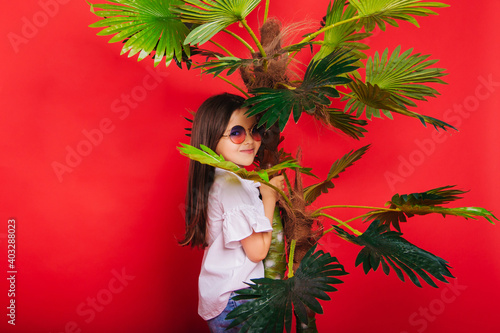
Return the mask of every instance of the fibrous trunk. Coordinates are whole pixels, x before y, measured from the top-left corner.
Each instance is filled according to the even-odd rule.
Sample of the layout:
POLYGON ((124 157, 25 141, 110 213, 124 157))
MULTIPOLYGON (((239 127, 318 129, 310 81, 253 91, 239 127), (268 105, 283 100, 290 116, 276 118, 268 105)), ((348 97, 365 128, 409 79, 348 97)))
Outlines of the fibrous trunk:
MULTIPOLYGON (((288 250, 292 239, 296 241, 293 267, 294 271, 298 268, 302 259, 315 242, 317 238, 312 230, 316 221, 307 214, 300 174, 296 173, 294 188, 289 190, 292 207, 288 206, 284 201, 280 201, 280 205, 275 212, 273 220, 273 238, 269 255, 265 260, 266 277, 283 279, 286 267, 286 259, 289 255, 286 250, 284 241, 288 243, 288 250), (285 238, 280 229, 283 224, 285 238)), ((252 58, 262 60, 251 66, 240 68, 240 74, 250 93, 254 88, 279 88, 281 83, 290 84, 287 74, 288 57, 286 52, 281 52, 281 24, 278 20, 270 19, 264 23, 260 30, 262 46, 269 58, 263 59, 259 52, 252 54, 252 58)), ((261 148, 257 156, 261 169, 269 168, 281 161, 278 146, 282 139, 278 124, 274 124, 263 136, 261 148)), ((296 316, 297 332, 317 332, 313 311, 308 310, 309 324, 302 323, 296 316)))

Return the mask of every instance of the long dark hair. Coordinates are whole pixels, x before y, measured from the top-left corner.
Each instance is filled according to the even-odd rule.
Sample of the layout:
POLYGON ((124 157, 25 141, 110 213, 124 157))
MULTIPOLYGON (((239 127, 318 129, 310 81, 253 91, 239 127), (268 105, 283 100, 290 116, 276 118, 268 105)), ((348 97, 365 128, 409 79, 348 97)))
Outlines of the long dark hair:
MULTIPOLYGON (((203 248, 207 246, 206 237, 207 211, 207 207, 209 191, 214 179, 215 171, 214 167, 191 160, 189 165, 188 182, 188 187, 186 197, 186 233, 184 239, 178 243, 184 246, 189 245, 203 248)), ((226 128, 233 112, 241 107, 245 100, 243 97, 227 93, 213 96, 202 103, 195 115, 192 127, 190 144, 195 147, 200 148, 200 143, 215 151, 216 147, 226 128)))

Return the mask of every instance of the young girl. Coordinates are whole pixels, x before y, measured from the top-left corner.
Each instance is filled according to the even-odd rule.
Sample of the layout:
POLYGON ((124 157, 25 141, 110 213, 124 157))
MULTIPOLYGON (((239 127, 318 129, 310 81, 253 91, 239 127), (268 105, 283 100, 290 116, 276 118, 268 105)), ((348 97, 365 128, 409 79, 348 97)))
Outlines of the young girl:
MULTIPOLYGON (((249 180, 242 179, 233 173, 190 160, 188 188, 186 199, 186 235, 181 244, 201 247, 205 249, 199 280, 199 296, 198 313, 207 322, 211 332, 238 332, 240 327, 228 331, 224 330, 232 321, 225 319, 226 315, 243 301, 232 301, 233 291, 248 287, 244 282, 248 282, 252 279, 264 277, 264 269, 262 261, 267 255, 271 243, 272 219, 278 195, 272 188, 249 180)), ((244 113, 248 110, 242 107, 244 98, 227 93, 211 97, 202 104, 195 115, 191 135, 191 145, 198 148, 203 144, 242 168, 251 165, 261 144, 261 134, 257 131, 255 117, 247 117, 244 113)), ((270 183, 282 190, 284 180, 282 175, 271 179, 270 183)))

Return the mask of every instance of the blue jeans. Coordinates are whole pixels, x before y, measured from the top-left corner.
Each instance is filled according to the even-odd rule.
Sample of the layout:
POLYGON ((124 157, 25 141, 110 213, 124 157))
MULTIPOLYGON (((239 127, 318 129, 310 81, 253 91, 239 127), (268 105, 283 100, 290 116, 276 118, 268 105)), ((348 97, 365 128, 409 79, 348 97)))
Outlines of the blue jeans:
POLYGON ((242 328, 242 324, 232 328, 229 330, 225 329, 231 324, 232 320, 225 320, 227 314, 243 303, 248 302, 248 300, 240 300, 236 301, 232 299, 236 294, 232 292, 229 299, 228 303, 223 311, 218 316, 207 321, 209 328, 211 333, 237 333, 242 328))

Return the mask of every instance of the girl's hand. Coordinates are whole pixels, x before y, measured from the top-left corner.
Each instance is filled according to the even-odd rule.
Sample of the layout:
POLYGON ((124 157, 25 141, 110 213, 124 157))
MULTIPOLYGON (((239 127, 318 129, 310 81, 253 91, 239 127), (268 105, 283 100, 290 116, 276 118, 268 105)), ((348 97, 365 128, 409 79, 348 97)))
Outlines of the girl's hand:
MULTIPOLYGON (((262 200, 264 201, 271 200, 275 203, 279 198, 279 193, 272 188, 264 184, 263 183, 260 187, 260 192, 262 196, 262 200)), ((268 182, 282 191, 284 190, 284 176, 280 175, 273 178, 268 182)))
MULTIPOLYGON (((272 236, 272 232, 270 231, 258 233, 254 232, 246 238, 241 240, 242 246, 248 258, 254 262, 261 262, 266 256, 270 247, 272 236)), ((261 184, 260 189, 265 215, 269 220, 270 226, 272 227, 273 216, 276 203, 279 197, 278 192, 269 186, 261 184)), ((280 190, 284 190, 284 176, 278 176, 271 179, 269 183, 280 190)))

